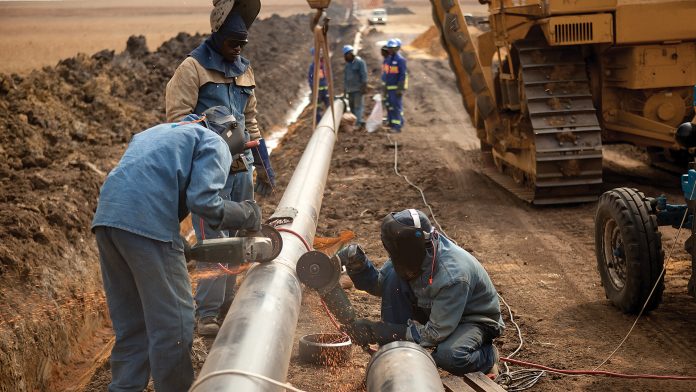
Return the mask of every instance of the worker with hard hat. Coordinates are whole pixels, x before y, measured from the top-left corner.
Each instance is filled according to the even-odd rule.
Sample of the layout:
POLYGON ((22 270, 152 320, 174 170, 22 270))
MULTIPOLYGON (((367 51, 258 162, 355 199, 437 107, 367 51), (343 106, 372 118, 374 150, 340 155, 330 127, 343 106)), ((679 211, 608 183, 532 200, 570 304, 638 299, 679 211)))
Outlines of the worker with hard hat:
MULTIPOLYGON (((320 66, 318 72, 319 79, 317 97, 317 105, 316 118, 317 122, 320 120, 324 112, 330 103, 328 89, 328 82, 326 78, 324 59, 322 54, 319 60, 320 66)), ((314 59, 315 50, 312 46, 310 53, 312 56, 312 60, 309 67, 308 74, 308 82, 310 91, 313 89, 315 68, 314 59)))
MULTIPOLYGON (((222 195, 234 201, 254 199, 254 191, 263 196, 271 193, 275 183, 275 175, 270 163, 268 152, 257 122, 257 106, 254 74, 249 60, 242 56, 242 49, 248 42, 248 30, 256 18, 260 9, 260 2, 256 0, 246 1, 242 7, 235 7, 235 0, 214 0, 210 19, 212 34, 188 55, 176 70, 166 87, 166 116, 169 121, 177 121, 191 113, 199 114, 212 106, 220 105, 229 108, 242 128, 247 140, 259 140, 260 145, 238 156, 230 168, 230 175, 222 195), (254 167, 256 168, 256 187, 252 186, 254 167)), ((195 297, 196 301, 197 331, 202 336, 215 336, 233 298, 236 280, 234 275, 224 274, 211 274, 215 277, 198 280, 195 297)), ((192 223, 198 240, 226 237, 231 233, 215 230, 203 217, 192 213, 192 223)))
POLYGON ((345 329, 358 345, 383 344, 398 340, 408 340, 434 350, 432 356, 439 367, 455 375, 479 371, 489 373, 497 371, 497 351, 491 343, 504 329, 497 292, 488 274, 476 258, 433 228, 424 212, 412 208, 386 215, 381 225, 381 241, 389 256, 381 269, 376 269, 359 245, 352 244, 338 252, 338 256, 345 267, 356 288, 381 297, 381 321, 359 319, 345 329))
POLYGON ((364 96, 367 92, 368 84, 367 68, 364 60, 360 57, 356 55, 355 50, 352 45, 344 45, 342 52, 345 60, 344 77, 344 88, 351 112, 356 116, 356 129, 364 128, 365 122, 363 118, 364 96))
POLYGON ((239 202, 228 201, 222 196, 233 158, 243 152, 244 136, 229 108, 217 106, 205 111, 203 119, 193 114, 184 118, 185 122, 161 124, 134 135, 119 163, 109 174, 101 188, 97 208, 92 224, 99 252, 101 273, 115 339, 110 359, 112 377, 108 391, 145 391, 151 375, 156 391, 187 391, 193 380, 193 369, 190 354, 193 339, 194 319, 194 306, 182 239, 179 234, 180 221, 191 211, 203 217, 216 230, 260 230, 261 210, 252 200, 239 202))
POLYGON ((385 84, 386 94, 387 118, 388 124, 390 131, 396 133, 400 132, 404 124, 403 109, 403 93, 408 87, 407 64, 406 59, 399 53, 400 45, 400 40, 392 38, 386 44, 388 54, 384 59, 382 71, 382 80, 385 84))

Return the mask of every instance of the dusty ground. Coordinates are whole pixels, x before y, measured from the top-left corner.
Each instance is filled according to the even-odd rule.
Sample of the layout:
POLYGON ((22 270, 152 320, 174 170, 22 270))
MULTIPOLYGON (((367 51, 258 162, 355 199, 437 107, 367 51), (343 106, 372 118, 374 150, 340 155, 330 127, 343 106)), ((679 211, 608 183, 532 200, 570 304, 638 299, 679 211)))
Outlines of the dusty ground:
MULTIPOLYGON (((0 170, 1 192, 0 271, 1 303, 0 390, 64 390, 71 385, 27 384, 29 378, 47 379, 55 366, 70 360, 98 357, 97 341, 108 341, 108 335, 96 334, 74 351, 66 349, 65 336, 80 336, 79 326, 88 318, 94 330, 104 326, 93 240, 86 229, 102 176, 113 165, 130 133, 137 128, 131 114, 144 112, 137 105, 144 103, 147 123, 161 119, 163 85, 190 40, 186 39, 141 58, 132 54, 107 59, 83 57, 64 62, 61 66, 23 78, 0 78, 0 170), (105 93, 95 89, 93 80, 108 80, 114 87, 105 93), (86 117, 96 109, 108 128, 86 117), (16 380, 20 361, 29 361, 28 371, 16 380), (160 64, 151 75, 141 70, 151 64, 160 64), (146 83, 134 84, 137 75, 147 75, 146 83), (51 107, 47 115, 36 107, 51 107), (30 140, 29 149, 17 140, 30 140), (75 95, 87 86, 90 93, 75 95), (59 87, 49 88, 56 79, 59 87)), ((463 107, 445 59, 410 58, 410 89, 405 97, 407 127, 396 138, 399 143, 399 170, 422 187, 443 230, 480 259, 519 319, 526 344, 518 358, 567 369, 591 368, 599 364, 621 339, 634 320, 613 308, 604 297, 595 265, 592 222, 596 204, 536 209, 520 201, 480 174, 478 140, 463 107)), ((379 223, 386 213, 410 207, 426 209, 418 193, 393 173, 393 149, 385 134, 347 131, 339 135, 321 212, 318 235, 331 236, 346 228, 353 230, 371 258, 380 263, 387 257, 378 240, 379 223)), ((695 369, 696 305, 685 293, 690 266, 680 244, 668 269, 663 304, 639 323, 632 336, 605 369, 625 372, 687 375, 695 369)), ((653 195, 665 192, 674 201, 679 201, 678 177, 651 169, 638 151, 619 145, 605 149, 605 188, 636 186, 653 195)), ((265 121, 268 126, 282 122, 282 107, 289 107, 289 91, 303 80, 305 42, 287 41, 298 54, 280 60, 260 46, 254 50, 254 62, 266 61, 266 73, 267 111, 277 111, 265 121), (300 69, 297 81, 279 84, 300 69)), ((293 356, 288 381, 307 391, 361 391, 368 356, 355 347, 350 364, 335 369, 302 364, 293 356)), ((552 376, 540 382, 535 391, 625 391, 696 390, 695 383, 552 376)), ((368 35, 361 55, 368 61, 373 88, 377 88, 380 60, 374 42, 399 34, 406 43, 428 27, 430 12, 425 1, 404 1, 420 20, 414 31, 414 16, 393 17, 388 29, 368 35)), ((272 156, 281 187, 274 198, 262 201, 266 217, 277 202, 311 132, 306 120, 295 126, 272 156)), ((317 296, 306 290, 296 340, 303 334, 333 330, 320 308, 317 296)), ((352 289, 349 294, 361 317, 379 318, 378 299, 352 289)), ((497 343, 502 355, 510 353, 518 344, 511 325, 497 343)), ((107 365, 93 379, 89 390, 103 390, 109 378, 107 365)), ((665 250, 677 231, 663 230, 665 250)), ((284 39, 268 30, 265 40, 284 39)), ((271 20, 271 27, 287 22, 271 20)))
MULTIPOLYGON (((205 34, 210 32, 209 17, 212 0, 68 0, 64 1, 12 2, 0 1, 0 51, 2 59, 0 63, 0 73, 24 73, 43 66, 53 66, 61 59, 74 56, 78 52, 90 55, 102 49, 124 50, 127 38, 135 33, 144 35, 153 49, 180 32, 205 34)), ((263 0, 260 17, 265 18, 275 14, 285 16, 308 12, 306 0, 263 0)), ((253 30, 249 38, 253 39, 253 30)))

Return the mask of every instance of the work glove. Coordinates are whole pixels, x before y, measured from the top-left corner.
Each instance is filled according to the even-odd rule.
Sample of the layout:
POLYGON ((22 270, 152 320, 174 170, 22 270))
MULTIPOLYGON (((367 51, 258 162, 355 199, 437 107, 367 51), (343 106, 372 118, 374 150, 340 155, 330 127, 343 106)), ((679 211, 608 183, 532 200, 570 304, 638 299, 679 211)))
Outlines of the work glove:
POLYGON ((252 154, 254 158, 254 163, 257 173, 257 180, 254 191, 261 196, 267 196, 271 194, 275 186, 275 173, 271 165, 269 154, 264 139, 259 139, 259 146, 252 148, 252 154))
POLYGON ((363 94, 367 94, 368 90, 368 86, 367 84, 363 84, 360 89, 361 93, 363 94))
POLYGON ((358 319, 345 327, 345 331, 357 345, 364 346, 375 343, 382 345, 399 340, 405 340, 407 327, 406 325, 383 322, 376 322, 365 319, 358 319))
POLYGON ((235 202, 224 199, 223 210, 223 215, 220 223, 216 226, 210 225, 215 230, 237 230, 260 231, 261 227, 261 222, 262 216, 260 207, 252 200, 248 200, 240 202, 235 202))
POLYGON ((356 273, 361 271, 367 267, 368 260, 363 250, 359 245, 355 244, 351 244, 344 248, 339 251, 336 255, 339 259, 342 266, 345 266, 348 273, 356 273))

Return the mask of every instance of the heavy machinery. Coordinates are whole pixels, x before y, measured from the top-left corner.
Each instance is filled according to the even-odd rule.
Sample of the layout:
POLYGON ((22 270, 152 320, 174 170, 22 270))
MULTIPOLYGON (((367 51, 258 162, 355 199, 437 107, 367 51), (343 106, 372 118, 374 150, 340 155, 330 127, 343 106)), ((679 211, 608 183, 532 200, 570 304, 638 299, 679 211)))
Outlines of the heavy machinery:
POLYGON ((491 30, 474 38, 469 32, 458 0, 431 0, 434 20, 439 29, 466 108, 476 126, 488 176, 523 199, 535 204, 553 204, 595 201, 602 189, 602 143, 630 143, 647 149, 655 159, 687 160, 693 146, 679 144, 674 137, 678 125, 693 118, 694 111, 692 103, 696 72, 696 1, 688 0, 478 0, 488 5, 491 30))
POLYGON ((655 309, 661 301, 664 288, 664 253, 658 226, 671 226, 691 233, 684 246, 691 256, 692 266, 692 275, 688 283, 687 290, 690 295, 696 296, 696 279, 693 273, 696 269, 696 227, 693 222, 696 208, 696 163, 691 163, 687 174, 682 175, 681 182, 685 204, 668 204, 665 196, 647 197, 637 189, 627 188, 616 188, 606 192, 600 197, 595 217, 595 247, 598 268, 606 296, 615 306, 627 313, 636 313, 655 309))

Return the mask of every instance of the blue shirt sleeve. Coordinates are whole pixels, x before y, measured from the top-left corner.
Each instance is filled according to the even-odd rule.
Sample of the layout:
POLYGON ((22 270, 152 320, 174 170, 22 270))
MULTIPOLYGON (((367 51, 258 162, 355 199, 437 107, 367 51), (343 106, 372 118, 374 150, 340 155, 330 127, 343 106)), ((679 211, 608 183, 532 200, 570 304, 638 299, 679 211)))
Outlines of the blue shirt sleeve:
POLYGON ((360 79, 361 85, 362 85, 366 84, 368 80, 367 69, 366 64, 364 60, 360 59, 359 69, 360 73, 360 79))
POLYGON ((190 211, 203 217, 213 228, 221 223, 224 213, 223 200, 219 193, 224 187, 228 177, 232 159, 228 146, 219 136, 201 138, 194 153, 189 184, 186 191, 187 199, 187 205, 190 211))

